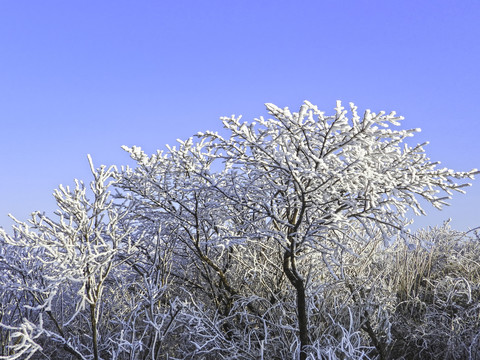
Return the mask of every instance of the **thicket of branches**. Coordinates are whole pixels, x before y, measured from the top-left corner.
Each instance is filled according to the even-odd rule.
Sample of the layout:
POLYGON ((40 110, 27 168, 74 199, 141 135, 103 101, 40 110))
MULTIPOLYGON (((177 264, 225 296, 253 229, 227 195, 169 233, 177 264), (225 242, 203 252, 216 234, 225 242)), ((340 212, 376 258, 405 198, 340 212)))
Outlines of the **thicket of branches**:
POLYGON ((408 211, 423 214, 420 198, 440 209, 453 191, 464 192, 454 179, 472 178, 476 171, 460 172, 439 168, 426 157, 422 145, 411 147, 404 140, 418 130, 394 130, 401 118, 391 114, 365 112, 362 118, 351 103, 351 118, 339 102, 334 115, 328 117, 307 101, 296 114, 267 103, 272 119, 257 118, 255 123, 247 124, 234 117, 222 119, 228 138, 209 131, 149 157, 136 147, 125 148, 138 165, 134 168, 95 168, 89 158, 94 179, 89 187, 77 180, 74 188, 61 187, 54 193, 59 209, 54 217, 35 212, 27 223, 18 221, 11 234, 0 229, 0 359, 347 359, 480 359, 480 239, 477 232, 460 233, 447 226, 408 233, 408 211))

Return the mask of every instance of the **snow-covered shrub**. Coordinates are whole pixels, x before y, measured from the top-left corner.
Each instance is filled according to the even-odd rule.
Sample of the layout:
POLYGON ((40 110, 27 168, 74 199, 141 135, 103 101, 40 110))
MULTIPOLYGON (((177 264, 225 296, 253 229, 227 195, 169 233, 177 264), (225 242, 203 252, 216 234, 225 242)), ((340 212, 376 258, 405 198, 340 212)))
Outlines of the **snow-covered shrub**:
MULTIPOLYGON (((282 303, 284 312, 270 322, 271 329, 283 326, 278 338, 287 337, 292 355, 305 359, 309 348, 316 340, 313 329, 327 324, 312 324, 312 313, 312 297, 322 292, 326 283, 336 280, 350 292, 350 302, 362 304, 358 319, 359 329, 381 355, 385 350, 380 338, 390 336, 386 319, 376 319, 369 307, 373 292, 366 292, 360 279, 350 274, 371 253, 365 249, 370 241, 381 239, 387 248, 396 236, 406 237, 404 230, 408 224, 407 211, 411 209, 418 214, 424 213, 417 198, 422 198, 440 209, 453 191, 462 191, 463 184, 455 184, 454 178, 472 178, 475 170, 461 174, 448 169, 440 169, 425 156, 423 145, 411 147, 404 141, 419 130, 394 130, 401 118, 393 114, 367 112, 361 118, 351 103, 351 119, 338 101, 334 116, 327 116, 311 103, 305 102, 297 114, 267 103, 272 119, 260 118, 249 124, 234 116, 222 119, 228 137, 212 132, 200 133, 167 151, 148 156, 139 147, 125 148, 138 165, 135 169, 126 169, 118 175, 119 186, 139 212, 135 216, 166 225, 180 246, 176 263, 181 264, 182 272, 176 275, 190 291, 201 296, 212 309, 208 314, 229 316, 237 301, 256 297, 282 303), (263 245, 272 251, 263 260, 261 255, 263 245), (272 276, 264 273, 265 265, 273 270, 272 276), (259 284, 250 286, 255 279, 259 284)), ((268 308, 250 303, 246 310, 257 318, 270 313, 268 308)), ((255 346, 265 346, 259 336, 255 346)), ((388 311, 381 306, 380 313, 388 311)))
MULTIPOLYGON (((439 168, 425 156, 423 145, 409 146, 405 141, 419 130, 397 130, 401 117, 368 111, 360 117, 354 104, 350 104, 351 117, 338 101, 334 115, 328 116, 307 101, 296 114, 267 103, 271 119, 260 118, 248 125, 236 117, 222 118, 227 136, 207 131, 149 157, 138 147, 125 148, 137 163, 135 169, 92 168, 91 201, 84 183, 77 181, 74 189, 61 187, 54 193, 60 210, 55 219, 36 212, 29 224, 18 221, 13 236, 2 231, 0 294, 2 298, 1 335, 7 345, 2 347, 3 358, 127 359, 388 359, 417 346, 422 327, 415 324, 415 319, 441 313, 475 315, 476 284, 471 261, 468 276, 451 270, 449 257, 441 258, 439 245, 423 233, 417 245, 407 230, 409 209, 423 215, 420 198, 440 208, 454 191, 464 192, 454 179, 472 178, 476 171, 460 172, 439 168), (436 267, 445 273, 441 278, 431 277, 436 267)), ((467 334, 472 340, 457 354, 475 354, 478 337, 473 323, 463 323, 453 337, 444 317, 427 323, 438 325, 431 330, 450 335, 452 350, 467 334)), ((462 255, 470 245, 467 241, 452 248, 462 255)), ((437 340, 425 334, 426 350, 437 340)))
POLYGON ((480 256, 480 244, 477 239, 452 229, 446 224, 444 226, 416 232, 418 246, 410 250, 402 244, 389 254, 385 254, 384 263, 387 270, 385 274, 385 284, 389 290, 397 296, 395 311, 391 313, 392 323, 392 341, 389 348, 391 358, 416 359, 477 359, 480 355, 480 264, 478 260, 480 256), (428 249, 422 246, 428 243, 428 249))

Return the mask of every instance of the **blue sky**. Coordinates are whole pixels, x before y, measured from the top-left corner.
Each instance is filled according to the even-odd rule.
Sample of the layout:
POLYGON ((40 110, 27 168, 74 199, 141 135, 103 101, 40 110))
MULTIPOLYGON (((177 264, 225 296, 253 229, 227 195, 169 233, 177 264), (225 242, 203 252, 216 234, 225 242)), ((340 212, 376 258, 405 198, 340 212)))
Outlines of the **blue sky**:
MULTIPOLYGON (((75 178, 91 181, 86 154, 91 154, 96 164, 132 164, 120 145, 139 145, 149 153, 204 130, 221 130, 220 116, 242 113, 246 121, 266 113, 263 103, 270 102, 296 110, 306 98, 331 114, 337 99, 354 102, 362 109, 395 111, 406 118, 402 125, 407 128, 421 127, 417 142, 430 141, 426 149, 432 160, 440 160, 444 166, 463 171, 480 167, 480 121, 477 114, 480 98, 480 1, 401 1, 372 0, 364 1, 226 1, 168 1, 0 1, 0 129, 2 150, 0 154, 0 226, 10 228, 8 212, 25 221, 35 209, 51 213, 56 207, 51 193, 59 184, 72 185, 75 178)), ((480 226, 480 185, 478 181, 463 195, 455 196, 451 207, 439 212, 430 207, 428 218, 416 219, 416 226, 435 225, 452 216, 453 226, 459 230, 480 226)))

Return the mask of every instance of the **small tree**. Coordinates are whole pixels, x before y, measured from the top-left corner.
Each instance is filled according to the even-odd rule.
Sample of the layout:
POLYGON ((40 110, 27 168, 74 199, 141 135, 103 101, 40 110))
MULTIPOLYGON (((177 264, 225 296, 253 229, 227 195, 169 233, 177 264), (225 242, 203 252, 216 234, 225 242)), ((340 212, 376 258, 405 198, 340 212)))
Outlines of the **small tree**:
MULTIPOLYGON (((210 132, 197 134, 198 143, 192 139, 181 143, 180 148, 170 148, 168 153, 148 157, 138 148, 127 149, 139 164, 137 173, 127 172, 123 177, 121 187, 135 193, 153 208, 162 208, 192 229, 187 235, 185 244, 194 250, 200 260, 219 277, 221 285, 231 297, 241 294, 228 279, 221 266, 208 255, 220 243, 223 248, 232 249, 235 244, 245 244, 254 239, 257 243, 275 241, 283 253, 280 267, 295 291, 300 360, 306 359, 314 339, 310 339, 308 298, 321 283, 319 265, 323 264, 335 279, 345 278, 344 253, 358 258, 358 246, 381 235, 387 247, 396 235, 404 235, 408 224, 407 212, 411 209, 416 214, 426 214, 419 202, 421 198, 440 210, 453 191, 464 192, 461 188, 470 184, 456 184, 453 179, 472 178, 476 171, 456 172, 445 168, 440 169, 426 157, 422 144, 412 147, 404 141, 420 130, 395 130, 391 126, 399 125, 401 118, 391 114, 366 112, 360 117, 355 106, 350 104, 351 118, 347 118, 347 112, 338 101, 334 116, 326 116, 308 101, 304 103, 297 114, 268 103, 267 108, 274 119, 259 118, 252 124, 240 123, 240 117, 222 118, 224 126, 230 133, 229 138, 210 132), (199 191, 209 196, 199 196, 199 191)), ((376 344, 375 332, 369 329, 369 335, 376 344)), ((220 262, 227 258, 217 253, 220 262)), ((383 350, 376 343, 380 356, 383 350)))
POLYGON ((101 331, 109 327, 102 320, 102 303, 105 284, 113 268, 122 262, 118 256, 118 252, 129 253, 128 240, 131 230, 121 221, 126 214, 126 209, 116 206, 110 197, 109 188, 112 182, 112 169, 102 168, 95 170, 89 156, 92 173, 95 178, 90 185, 93 201, 89 200, 86 186, 78 180, 74 189, 62 186, 53 193, 59 207, 56 220, 38 212, 33 213, 29 224, 17 221, 13 236, 1 230, 2 242, 9 253, 1 254, 0 263, 10 276, 10 283, 6 282, 2 283, 2 290, 17 294, 20 301, 9 304, 20 314, 8 322, 9 326, 1 325, 13 333, 11 350, 17 358, 23 355, 30 357, 41 348, 38 343, 48 344, 51 340, 77 359, 100 359, 101 341, 106 343, 107 339, 101 339, 101 331))

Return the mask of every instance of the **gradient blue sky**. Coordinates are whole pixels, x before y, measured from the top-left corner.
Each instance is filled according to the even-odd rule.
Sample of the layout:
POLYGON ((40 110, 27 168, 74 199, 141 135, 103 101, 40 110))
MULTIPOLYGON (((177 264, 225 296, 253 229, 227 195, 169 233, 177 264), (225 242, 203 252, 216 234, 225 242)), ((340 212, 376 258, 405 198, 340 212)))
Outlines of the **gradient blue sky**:
MULTIPOLYGON (((219 116, 243 113, 246 120, 266 113, 263 103, 270 102, 296 110, 306 98, 331 114, 337 99, 354 102, 362 109, 394 111, 406 117, 404 128, 421 127, 423 131, 415 140, 432 142, 426 149, 432 159, 456 170, 480 168, 480 121, 477 113, 480 102, 480 2, 471 0, 401 1, 374 0, 362 1, 226 1, 166 1, 32 1, 0 1, 0 129, 2 150, 0 154, 0 227, 10 228, 9 212, 24 221, 35 209, 51 213, 56 207, 51 194, 58 184, 73 185, 73 178, 91 181, 86 154, 90 152, 96 164, 131 164, 121 145, 139 145, 149 153, 199 131, 220 129, 219 116)), ((477 180, 466 195, 455 196, 451 207, 439 212, 430 207, 428 217, 416 220, 415 227, 438 224, 452 216, 455 229, 463 230, 480 225, 480 185, 477 180)))

